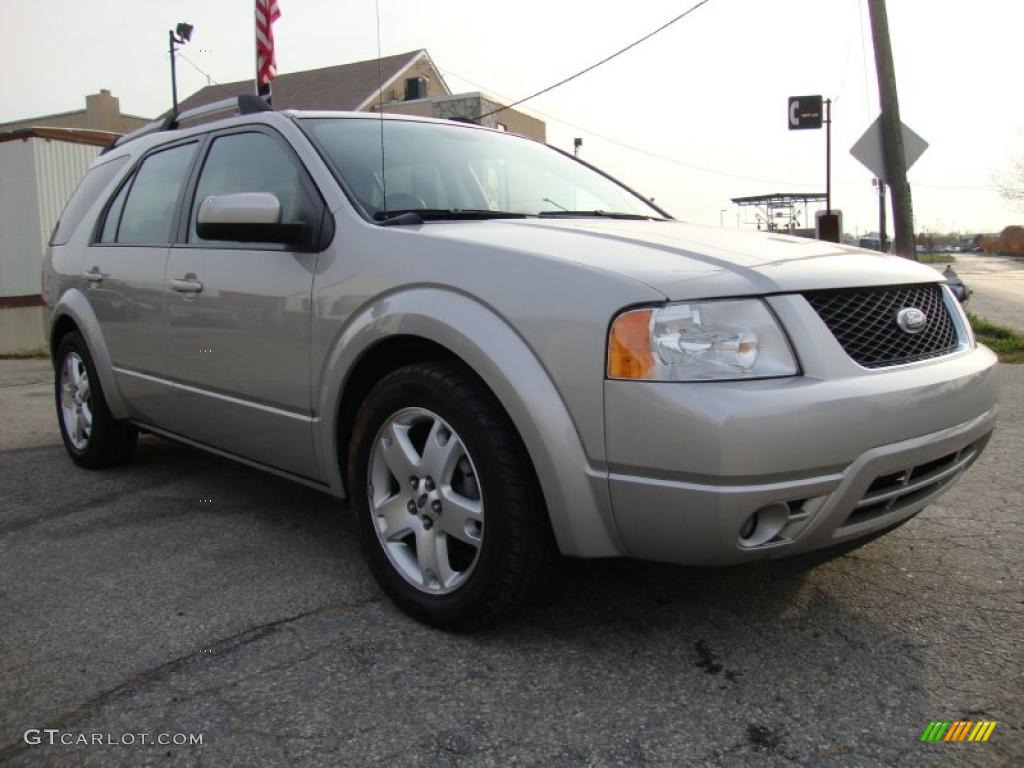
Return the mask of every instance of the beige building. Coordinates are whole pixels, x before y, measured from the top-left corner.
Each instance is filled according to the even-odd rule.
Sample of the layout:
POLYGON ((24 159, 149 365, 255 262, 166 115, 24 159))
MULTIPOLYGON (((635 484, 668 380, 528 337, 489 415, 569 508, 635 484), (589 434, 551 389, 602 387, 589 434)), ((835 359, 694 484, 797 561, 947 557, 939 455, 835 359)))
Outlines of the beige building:
MULTIPOLYGON (((440 118, 468 118, 490 127, 515 133, 543 141, 547 138, 545 122, 509 108, 488 117, 480 117, 505 106, 492 97, 479 93, 453 94, 426 50, 421 50, 385 57, 380 60, 373 59, 311 70, 281 74, 273 82, 273 105, 277 109, 376 111, 440 118)), ((205 87, 181 102, 180 109, 184 110, 221 100, 237 94, 254 92, 252 79, 205 87)))
POLYGON ((106 89, 102 89, 97 94, 86 95, 86 108, 84 109, 35 117, 0 124, 0 132, 7 132, 21 129, 47 127, 81 129, 110 132, 120 134, 129 132, 145 125, 150 119, 132 115, 121 114, 119 100, 106 89))

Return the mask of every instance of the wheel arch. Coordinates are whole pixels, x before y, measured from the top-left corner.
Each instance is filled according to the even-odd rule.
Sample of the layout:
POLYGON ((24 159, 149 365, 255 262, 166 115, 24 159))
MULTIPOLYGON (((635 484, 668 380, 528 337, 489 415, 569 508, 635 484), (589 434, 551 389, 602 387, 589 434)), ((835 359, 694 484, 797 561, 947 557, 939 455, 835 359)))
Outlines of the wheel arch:
POLYGON ((315 440, 322 473, 336 493, 344 495, 344 464, 348 451, 348 430, 363 399, 382 374, 407 364, 432 359, 458 360, 491 391, 509 416, 533 463, 561 552, 581 556, 616 556, 622 552, 610 508, 606 471, 589 466, 579 435, 555 384, 525 341, 496 312, 468 296, 437 288, 420 288, 387 296, 359 311, 338 335, 327 354, 321 374, 315 440))
POLYGON ((363 352, 355 362, 342 390, 335 423, 338 457, 340 467, 347 467, 349 447, 347 438, 350 434, 361 404, 377 382, 390 372, 410 364, 437 361, 455 361, 465 364, 455 353, 441 345, 419 336, 401 334, 378 341, 363 352))
POLYGON ((98 321, 86 297, 75 288, 64 293, 54 307, 50 316, 49 338, 51 359, 56 366, 56 352, 61 339, 69 332, 78 332, 86 345, 100 380, 105 400, 112 416, 117 419, 127 418, 130 414, 116 381, 110 356, 102 335, 98 321))

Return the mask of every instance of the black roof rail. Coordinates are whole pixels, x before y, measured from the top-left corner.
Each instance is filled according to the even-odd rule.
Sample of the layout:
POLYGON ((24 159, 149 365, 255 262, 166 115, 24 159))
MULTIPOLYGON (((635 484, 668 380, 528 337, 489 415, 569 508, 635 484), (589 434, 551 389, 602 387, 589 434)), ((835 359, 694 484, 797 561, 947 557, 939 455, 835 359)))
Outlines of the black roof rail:
POLYGON ((195 119, 220 112, 235 110, 242 115, 274 110, 263 98, 255 94, 240 94, 240 95, 194 108, 178 114, 171 113, 121 137, 108 144, 100 153, 103 154, 134 140, 153 133, 178 128, 181 122, 195 119))

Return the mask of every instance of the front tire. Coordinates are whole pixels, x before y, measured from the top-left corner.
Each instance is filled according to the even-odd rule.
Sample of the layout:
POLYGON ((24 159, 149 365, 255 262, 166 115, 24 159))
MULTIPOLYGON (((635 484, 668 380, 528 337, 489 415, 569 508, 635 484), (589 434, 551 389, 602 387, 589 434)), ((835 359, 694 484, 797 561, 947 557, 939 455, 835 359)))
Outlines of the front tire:
POLYGON ((115 419, 111 414, 105 400, 100 381, 87 346, 79 333, 71 331, 62 338, 57 348, 55 371, 55 398, 58 421, 63 442, 72 460, 81 467, 95 469, 123 464, 130 460, 135 450, 138 433, 136 429, 115 419))
POLYGON ((368 395, 357 416, 352 435, 348 485, 362 547, 377 581, 400 608, 421 621, 445 628, 470 628, 485 625, 528 603, 550 569, 557 554, 539 487, 527 454, 509 418, 489 390, 461 365, 448 362, 412 364, 387 375, 368 395))

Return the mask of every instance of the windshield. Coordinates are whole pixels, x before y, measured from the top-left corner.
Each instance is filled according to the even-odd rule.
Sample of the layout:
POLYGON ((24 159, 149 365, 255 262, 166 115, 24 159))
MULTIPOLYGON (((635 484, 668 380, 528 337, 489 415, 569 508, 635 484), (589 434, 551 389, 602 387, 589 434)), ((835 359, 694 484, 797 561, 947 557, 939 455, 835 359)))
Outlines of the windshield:
POLYGON ((663 214, 617 183, 545 145, 524 138, 452 124, 357 118, 307 118, 302 121, 368 214, 379 220, 397 212, 413 211, 440 212, 471 212, 483 218, 488 213, 530 215, 585 215, 622 214, 663 219, 663 214), (385 159, 382 179, 381 140, 382 129, 385 159))

